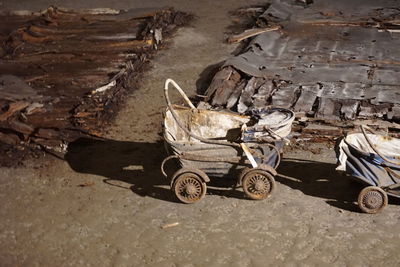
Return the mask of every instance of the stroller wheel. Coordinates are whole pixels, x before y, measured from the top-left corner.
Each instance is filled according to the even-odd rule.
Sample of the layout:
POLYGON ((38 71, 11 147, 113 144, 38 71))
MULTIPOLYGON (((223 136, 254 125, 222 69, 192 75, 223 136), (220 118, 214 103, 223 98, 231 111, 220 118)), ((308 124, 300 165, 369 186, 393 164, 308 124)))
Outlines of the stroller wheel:
POLYGON ((374 214, 379 212, 388 205, 388 197, 385 191, 382 189, 378 187, 374 186, 368 186, 361 191, 358 197, 358 204, 360 208, 362 211, 367 213, 374 214))
POLYGON ((194 171, 180 172, 178 170, 176 178, 174 176, 174 182, 172 188, 177 198, 183 203, 190 204, 198 201, 204 197, 206 193, 206 185, 198 172, 197 174, 195 169, 194 171))
POLYGON ((246 195, 250 198, 255 200, 259 200, 266 199, 273 191, 275 187, 275 181, 272 175, 268 172, 264 170, 260 169, 252 169, 243 174, 242 183, 243 189, 246 195))

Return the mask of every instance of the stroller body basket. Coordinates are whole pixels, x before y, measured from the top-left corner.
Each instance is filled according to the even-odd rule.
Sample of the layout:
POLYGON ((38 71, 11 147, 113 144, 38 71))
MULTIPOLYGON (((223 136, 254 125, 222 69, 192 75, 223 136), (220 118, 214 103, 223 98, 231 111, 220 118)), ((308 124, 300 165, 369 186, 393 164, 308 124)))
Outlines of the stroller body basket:
MULTIPOLYGON (((217 144, 211 144, 202 142, 188 135, 180 129, 172 115, 168 109, 165 114, 164 127, 164 139, 166 143, 166 148, 169 154, 177 155, 179 163, 182 167, 201 169, 210 176, 215 177, 221 177, 235 175, 246 166, 250 164, 240 147, 217 144)), ((241 130, 240 126, 249 121, 249 117, 226 112, 207 110, 194 110, 180 106, 174 106, 174 110, 178 116, 180 121, 193 133, 208 139, 221 140, 232 142, 240 138, 241 130)), ((278 164, 278 156, 276 150, 265 144, 247 143, 250 148, 257 147, 255 148, 263 157, 254 157, 258 164, 268 165, 273 168, 278 164)), ((283 141, 277 141, 273 143, 281 153, 283 145, 283 141)))
POLYGON ((266 199, 274 190, 276 170, 280 162, 283 145, 286 137, 290 132, 295 113, 289 110, 275 109, 258 114, 258 123, 253 117, 245 116, 230 112, 196 108, 180 87, 172 79, 167 79, 164 88, 164 93, 167 104, 164 120, 164 138, 167 151, 170 155, 164 159, 161 165, 161 170, 164 176, 170 180, 171 189, 182 203, 195 203, 205 196, 207 188, 206 183, 210 182, 209 177, 238 177, 232 188, 242 187, 245 194, 250 198, 256 200, 266 199), (171 83, 181 95, 190 108, 171 104, 168 92, 168 88, 171 83), (166 174, 164 166, 171 159, 177 159, 181 167, 172 175, 166 174), (256 127, 247 128, 247 124, 251 125, 256 127))
POLYGON ((339 167, 336 169, 344 171, 355 179, 367 185, 381 187, 389 194, 400 198, 400 140, 381 135, 373 134, 354 133, 345 137, 340 144, 339 167), (377 154, 376 151, 379 151, 381 155, 377 154), (366 137, 370 140, 370 144, 366 138, 366 137))

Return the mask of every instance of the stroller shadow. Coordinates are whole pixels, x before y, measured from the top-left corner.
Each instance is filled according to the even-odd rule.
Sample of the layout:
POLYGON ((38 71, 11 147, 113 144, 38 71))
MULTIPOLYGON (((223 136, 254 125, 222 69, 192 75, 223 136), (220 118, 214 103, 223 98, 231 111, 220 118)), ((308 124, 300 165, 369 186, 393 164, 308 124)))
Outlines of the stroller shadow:
POLYGON ((147 196, 168 201, 176 202, 169 188, 162 188, 170 184, 160 171, 160 165, 165 156, 165 151, 163 142, 154 143, 121 141, 81 138, 69 144, 68 151, 64 157, 72 169, 77 172, 98 175, 104 177, 103 182, 115 187, 125 188, 143 197, 147 196), (121 181, 127 184, 120 183, 121 181))
MULTIPOLYGON (((64 158, 75 172, 97 175, 104 177, 103 182, 109 185, 127 189, 140 196, 145 196, 167 201, 180 203, 171 191, 169 181, 161 174, 160 165, 166 155, 163 141, 154 143, 121 141, 98 139, 81 138, 69 144, 68 151, 64 158)), ((335 169, 335 164, 287 159, 283 159, 278 171, 279 175, 275 177, 277 181, 290 187, 299 190, 308 195, 324 199, 328 204, 341 209, 359 212, 355 202, 362 186, 348 177, 342 177, 335 169)), ((207 186, 207 194, 230 198, 247 199, 242 191, 233 188, 237 174, 230 175, 233 179, 221 178, 214 178, 207 186)), ((176 169, 175 164, 167 163, 167 174, 172 174, 176 169)))
POLYGON ((358 195, 363 186, 350 178, 343 176, 335 170, 336 165, 327 163, 292 159, 284 159, 278 169, 278 175, 276 178, 277 181, 290 187, 302 191, 304 194, 324 199, 330 205, 345 210, 356 212, 360 212, 356 203, 358 195))
POLYGON ((228 173, 228 177, 216 178, 211 178, 211 180, 207 185, 207 194, 212 195, 216 195, 220 196, 224 198, 233 198, 245 200, 250 200, 241 189, 236 187, 237 182, 237 178, 239 175, 240 171, 232 170, 228 173))
MULTIPOLYGON (((80 138, 69 144, 67 153, 64 158, 73 170, 79 173, 91 174, 104 177, 103 182, 109 185, 127 189, 140 196, 145 197, 145 196, 172 202, 181 203, 176 198, 170 189, 170 181, 163 176, 160 169, 161 163, 166 156, 164 142, 160 141, 155 143, 143 142, 120 141, 99 139, 80 138)), ((207 185, 207 195, 218 195, 222 197, 244 198, 244 193, 237 190, 232 190, 232 186, 237 181, 233 179, 216 178, 211 180, 207 185)), ((177 165, 171 161, 166 164, 166 171, 169 175, 174 173, 177 169, 177 165)), ((236 177, 235 173, 232 177, 236 177)))

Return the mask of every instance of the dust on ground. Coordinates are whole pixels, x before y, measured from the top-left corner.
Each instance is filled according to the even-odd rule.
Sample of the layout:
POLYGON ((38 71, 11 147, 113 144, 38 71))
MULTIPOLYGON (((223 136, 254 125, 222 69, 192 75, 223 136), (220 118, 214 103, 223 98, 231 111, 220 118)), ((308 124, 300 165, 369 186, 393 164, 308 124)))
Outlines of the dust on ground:
POLYGON ((260 3, 256 1, 192 2, 182 0, 156 1, 70 1, 3 1, 2 8, 42 10, 51 4, 73 8, 102 7, 124 8, 173 5, 178 10, 194 13, 198 18, 190 26, 179 30, 169 49, 161 52, 153 62, 153 69, 144 76, 142 87, 128 98, 126 105, 107 134, 108 140, 92 140, 82 139, 71 145, 65 161, 52 158, 27 162, 24 168, 0 169, 0 265, 5 266, 261 266, 275 265, 294 266, 319 266, 324 265, 347 266, 398 266, 400 262, 400 208, 398 199, 390 199, 390 204, 380 215, 360 214, 354 202, 361 187, 335 171, 335 153, 330 147, 318 146, 308 151, 288 150, 279 169, 278 186, 273 196, 265 201, 245 200, 243 192, 229 190, 229 181, 215 181, 203 200, 193 205, 184 205, 175 201, 167 182, 159 172, 159 165, 165 155, 161 135, 162 112, 165 106, 162 90, 165 78, 173 78, 191 95, 195 94, 195 87, 202 87, 212 66, 227 58, 236 47, 224 43, 224 32, 230 23, 228 12, 241 6, 260 3), (168 223, 176 226, 162 229, 168 223))

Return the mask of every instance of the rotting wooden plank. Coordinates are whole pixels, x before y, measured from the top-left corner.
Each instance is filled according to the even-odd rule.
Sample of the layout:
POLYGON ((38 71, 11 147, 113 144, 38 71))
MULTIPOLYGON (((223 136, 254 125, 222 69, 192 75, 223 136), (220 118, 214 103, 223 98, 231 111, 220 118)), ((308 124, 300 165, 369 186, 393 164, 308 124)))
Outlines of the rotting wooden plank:
POLYGON ((302 132, 305 134, 313 134, 327 136, 341 136, 343 135, 343 131, 342 129, 338 127, 320 124, 311 123, 302 129, 302 132))
POLYGON ((381 118, 387 114, 392 105, 388 103, 378 104, 379 105, 373 104, 372 104, 368 101, 361 101, 360 108, 360 110, 358 114, 358 117, 363 119, 376 117, 374 118, 381 118))
POLYGON ((301 94, 294 107, 294 111, 296 114, 296 116, 303 116, 310 113, 312 110, 313 105, 315 102, 317 98, 317 93, 310 91, 301 90, 301 94))
POLYGON ((295 99, 295 93, 298 89, 298 88, 297 84, 293 86, 290 85, 286 86, 282 86, 278 89, 277 90, 272 97, 272 105, 275 107, 286 108, 290 108, 292 105, 295 99))
POLYGON ((41 100, 44 98, 37 93, 37 92, 22 79, 13 75, 9 75, 5 74, 6 75, 0 75, 0 99, 6 100, 14 102, 20 100, 33 100, 31 99, 41 100))
POLYGON ((106 54, 102 52, 98 51, 88 52, 84 53, 80 51, 77 53, 72 52, 68 53, 52 50, 48 50, 37 53, 16 55, 13 60, 5 60, 4 64, 10 65, 15 63, 18 64, 24 63, 30 65, 35 63, 52 62, 60 62, 72 64, 73 63, 82 63, 87 62, 96 63, 103 62, 109 59, 113 64, 120 63, 120 64, 126 62, 126 59, 129 58, 129 54, 119 53, 116 51, 112 54, 110 50, 106 54))
POLYGON ((315 102, 318 96, 318 92, 320 91, 319 84, 314 84, 316 85, 312 85, 306 86, 307 85, 302 85, 300 91, 300 95, 293 109, 295 113, 296 111, 296 116, 303 116, 310 113, 315 102))
POLYGON ((400 85, 396 86, 382 85, 372 85, 368 90, 366 93, 366 97, 367 99, 371 99, 371 103, 377 105, 381 103, 391 103, 393 104, 400 103, 400 85))
POLYGON ((238 101, 239 98, 247 83, 246 80, 243 79, 237 84, 234 90, 230 96, 227 101, 226 107, 229 109, 231 109, 235 106, 238 101))
POLYGON ((345 120, 353 120, 356 118, 358 110, 359 104, 360 106, 360 101, 352 99, 347 99, 345 100, 341 100, 340 103, 341 104, 340 113, 345 120))
POLYGON ((397 122, 400 122, 400 105, 394 105, 391 109, 390 113, 387 114, 391 117, 389 118, 392 119, 397 122))
MULTIPOLYGON (((367 120, 357 120, 353 121, 354 126, 357 127, 361 125, 371 126, 377 128, 383 129, 387 131, 389 129, 395 129, 397 132, 398 134, 400 131, 400 124, 393 122, 386 121, 382 120, 375 119, 371 120, 369 119, 367 120)), ((396 135, 400 138, 400 134, 396 135)), ((392 132, 391 134, 396 134, 392 132)))
POLYGON ((248 38, 258 35, 262 33, 274 31, 279 30, 281 27, 278 25, 274 25, 276 26, 261 28, 255 28, 246 30, 240 34, 234 35, 228 38, 227 41, 229 43, 238 43, 248 38))
POLYGON ((237 108, 239 113, 243 113, 247 111, 249 107, 253 106, 253 98, 252 98, 256 90, 260 87, 263 82, 264 84, 264 79, 259 77, 252 77, 248 82, 243 90, 238 103, 237 108))
POLYGON ((340 120, 340 102, 339 104, 338 100, 324 97, 320 97, 322 98, 319 98, 319 105, 316 113, 316 117, 319 118, 329 120, 340 120))
POLYGON ((17 132, 22 133, 28 135, 32 134, 35 130, 34 126, 31 125, 27 123, 22 122, 17 119, 16 120, 12 120, 8 121, 9 128, 17 132))
POLYGON ((15 54, 21 56, 39 53, 41 51, 51 51, 55 53, 97 53, 101 52, 110 53, 120 53, 126 51, 133 51, 138 52, 146 50, 151 48, 153 44, 153 40, 137 40, 118 42, 113 41, 101 42, 92 42, 85 40, 66 42, 64 42, 64 39, 60 39, 59 44, 54 42, 48 43, 44 43, 41 45, 32 45, 28 46, 26 45, 16 51, 19 51, 15 54))
POLYGON ((4 133, 0 132, 0 142, 2 142, 6 144, 13 145, 18 145, 21 141, 17 134, 11 133, 4 133))
POLYGON ((19 102, 10 103, 8 108, 7 111, 1 114, 0 115, 0 121, 4 121, 8 119, 10 117, 15 113, 29 106, 30 104, 29 102, 23 101, 17 101, 19 102))
POLYGON ((224 82, 225 81, 229 79, 233 72, 233 70, 230 66, 223 68, 219 71, 216 74, 213 78, 210 85, 209 86, 206 91, 205 94, 207 97, 206 101, 207 100, 210 99, 214 94, 221 86, 224 82))
POLYGON ((237 109, 239 113, 244 113, 252 104, 252 97, 255 91, 255 84, 256 78, 254 77, 252 77, 247 83, 244 89, 243 90, 238 102, 237 109))
POLYGON ((267 107, 269 105, 270 99, 272 95, 275 91, 276 89, 272 81, 268 79, 258 88, 257 92, 253 97, 254 104, 253 102, 253 104, 255 108, 260 109, 267 107))
POLYGON ((235 89, 237 84, 241 78, 239 73, 235 71, 234 71, 230 74, 228 79, 221 80, 221 82, 219 86, 215 92, 212 102, 212 105, 219 106, 226 105, 229 97, 233 93, 235 89))
POLYGON ((123 22, 104 23, 98 24, 100 23, 89 24, 85 25, 81 23, 77 24, 69 23, 68 25, 64 25, 64 27, 47 25, 48 24, 37 24, 28 26, 27 31, 32 34, 38 35, 55 36, 67 36, 73 38, 78 38, 80 33, 84 33, 86 38, 99 35, 106 36, 109 38, 119 33, 123 33, 131 37, 135 36, 136 39, 136 34, 126 34, 129 32, 135 32, 134 28, 140 26, 140 21, 125 21, 123 22), (103 34, 110 34, 109 36, 103 34))

